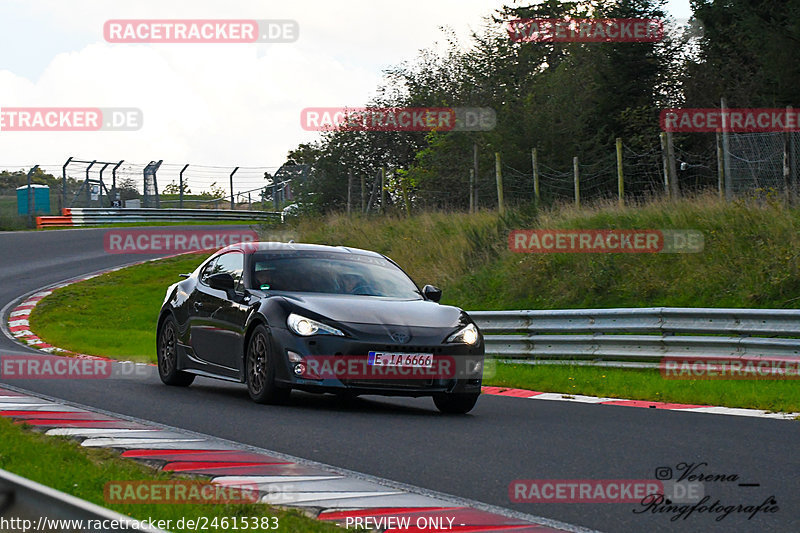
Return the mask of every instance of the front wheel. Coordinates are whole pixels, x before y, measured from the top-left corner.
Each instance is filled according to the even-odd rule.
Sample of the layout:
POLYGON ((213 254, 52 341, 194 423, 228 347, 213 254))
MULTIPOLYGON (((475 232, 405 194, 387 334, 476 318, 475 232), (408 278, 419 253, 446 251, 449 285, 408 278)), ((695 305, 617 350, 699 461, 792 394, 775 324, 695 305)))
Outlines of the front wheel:
POLYGON ((254 402, 276 404, 284 403, 289 397, 291 389, 278 387, 275 381, 275 362, 270 347, 268 332, 264 326, 260 325, 255 328, 248 344, 246 356, 246 381, 249 395, 254 402))
POLYGON ((178 370, 177 351, 177 328, 175 320, 172 316, 167 316, 163 321, 157 336, 157 359, 159 376, 164 384, 175 386, 188 386, 194 381, 195 375, 178 370))
POLYGON ((451 414, 464 414, 470 411, 475 405, 479 396, 479 393, 444 393, 434 395, 433 399, 436 406, 442 413, 451 414))

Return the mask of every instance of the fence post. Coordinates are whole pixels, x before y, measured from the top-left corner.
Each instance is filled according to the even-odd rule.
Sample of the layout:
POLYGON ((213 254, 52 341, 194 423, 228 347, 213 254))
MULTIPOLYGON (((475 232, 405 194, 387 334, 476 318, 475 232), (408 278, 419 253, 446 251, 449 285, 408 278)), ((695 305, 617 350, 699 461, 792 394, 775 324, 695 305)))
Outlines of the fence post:
POLYGON ((721 98, 722 133, 723 154, 725 199, 729 202, 732 198, 733 194, 730 154, 729 121, 725 99, 721 98))
POLYGON ((233 171, 231 172, 230 177, 230 208, 231 210, 235 210, 234 194, 234 180, 233 182, 234 175, 239 168, 240 167, 235 167, 233 171))
MULTIPOLYGON (((405 206, 406 215, 410 217, 411 213, 410 212, 410 204, 408 198, 408 185, 407 178, 402 176, 398 178, 400 180, 401 190, 403 197, 404 206, 405 206)), ((397 178, 397 173, 395 169, 395 175, 397 178)))
POLYGON ((532 162, 532 167, 534 187, 534 204, 537 208, 540 203, 540 187, 538 165, 538 149, 534 147, 531 152, 532 162))
POLYGON ((495 160, 496 180, 497 184, 498 204, 498 208, 500 215, 504 214, 504 208, 503 185, 502 177, 501 158, 500 153, 496 151, 495 156, 495 160))
POLYGON ((183 175, 185 171, 189 166, 189 164, 185 164, 185 165, 182 169, 179 174, 179 208, 184 208, 184 180, 183 175))
POLYGON ((89 181, 90 178, 89 175, 90 170, 97 160, 93 160, 88 166, 85 171, 85 182, 86 188, 87 204, 87 208, 91 206, 91 189, 89 181))
POLYGON ((346 210, 348 217, 351 213, 351 199, 352 177, 352 170, 348 168, 348 178, 347 201, 347 210, 346 210))
POLYGON ((475 210, 475 200, 474 196, 475 188, 475 173, 474 169, 470 169, 469 184, 469 212, 474 214, 475 210))
MULTIPOLYGON (((783 135, 783 175, 787 201, 790 205, 793 199, 792 197, 793 187, 792 178, 794 170, 791 159, 791 132, 787 130, 783 135)), ((791 111, 791 106, 786 106, 787 119, 791 111)))
POLYGON ((578 156, 573 156, 574 188, 575 203, 576 207, 580 208, 580 192, 579 169, 579 160, 578 156))
POLYGON ((479 178, 479 158, 478 147, 477 142, 473 142, 473 170, 475 178, 473 194, 475 208, 476 212, 478 208, 478 190, 477 181, 479 178))
POLYGON ((668 167, 670 175, 670 194, 671 198, 676 200, 680 197, 674 146, 672 132, 667 130, 666 134, 667 142, 667 147, 668 167))
POLYGON ((112 163, 104 163, 100 170, 99 175, 99 179, 100 183, 99 188, 99 206, 103 208, 103 201, 102 199, 103 189, 105 186, 103 180, 103 171, 112 163))
POLYGON ((66 208, 67 190, 67 178, 66 171, 67 167, 74 158, 70 156, 62 167, 62 202, 61 209, 66 208))
POLYGON ((718 180, 718 194, 720 199, 724 199, 724 188, 725 178, 723 158, 722 136, 719 129, 717 130, 716 135, 717 170, 718 180))
POLYGON ((365 189, 366 185, 365 184, 365 177, 362 173, 361 178, 361 210, 362 214, 366 212, 365 193, 366 195, 365 189))
POLYGON ((669 166, 668 158, 667 137, 667 132, 660 132, 660 140, 662 152, 662 165, 664 184, 664 191, 666 196, 669 197, 671 189, 670 183, 669 166))
POLYGON ((624 186, 623 163, 623 147, 621 138, 616 138, 616 154, 617 166, 618 188, 618 204, 620 207, 624 207, 624 186))
MULTIPOLYGON (((113 201, 119 200, 118 196, 119 196, 116 186, 116 173, 118 169, 122 164, 125 160, 120 160, 112 169, 112 193, 113 201)), ((121 200, 119 205, 122 206, 121 200)))
POLYGON ((27 174, 27 193, 28 215, 29 227, 34 227, 34 214, 35 204, 32 193, 32 181, 31 183, 32 174, 38 169, 38 165, 33 166, 27 174))
POLYGON ((379 213, 383 213, 385 210, 385 181, 386 171, 385 167, 381 167, 380 176, 380 185, 381 189, 380 202, 379 213))

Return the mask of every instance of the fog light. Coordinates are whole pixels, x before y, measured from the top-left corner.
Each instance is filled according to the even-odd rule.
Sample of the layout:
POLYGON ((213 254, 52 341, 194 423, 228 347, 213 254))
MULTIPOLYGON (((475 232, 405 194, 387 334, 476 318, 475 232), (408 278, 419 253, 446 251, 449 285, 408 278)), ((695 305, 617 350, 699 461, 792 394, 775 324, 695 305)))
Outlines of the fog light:
POLYGON ((301 376, 305 374, 306 370, 306 367, 304 363, 299 363, 294 365, 294 372, 297 376, 301 376))
POLYGON ((298 354, 292 351, 287 351, 288 358, 290 362, 295 363, 297 363, 302 362, 303 358, 298 354))

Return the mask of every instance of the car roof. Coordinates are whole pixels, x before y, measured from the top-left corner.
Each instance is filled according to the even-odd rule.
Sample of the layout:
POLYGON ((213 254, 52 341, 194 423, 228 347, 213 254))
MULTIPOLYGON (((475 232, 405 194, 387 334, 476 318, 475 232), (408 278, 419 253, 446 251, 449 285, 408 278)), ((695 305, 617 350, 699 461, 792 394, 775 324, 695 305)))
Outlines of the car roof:
POLYGON ((332 246, 316 244, 285 242, 257 241, 259 242, 251 242, 232 244, 218 251, 217 254, 235 250, 242 251, 249 254, 264 251, 299 251, 308 252, 331 253, 356 254, 377 257, 385 257, 381 254, 373 251, 343 246, 332 246))

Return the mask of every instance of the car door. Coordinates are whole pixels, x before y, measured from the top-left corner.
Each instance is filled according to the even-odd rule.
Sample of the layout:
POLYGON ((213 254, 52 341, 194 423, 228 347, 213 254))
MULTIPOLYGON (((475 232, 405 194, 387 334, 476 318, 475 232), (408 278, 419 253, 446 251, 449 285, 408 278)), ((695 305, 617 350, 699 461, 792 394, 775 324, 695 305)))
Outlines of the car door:
POLYGON ((244 330, 248 307, 244 302, 244 290, 242 278, 244 257, 241 252, 233 251, 219 256, 202 271, 194 299, 191 304, 194 317, 192 324, 192 349, 197 357, 208 363, 232 370, 238 370, 241 356, 244 330), (224 291, 211 288, 208 284, 208 276, 221 273, 228 273, 234 278, 235 286, 234 294, 228 294, 224 291))

